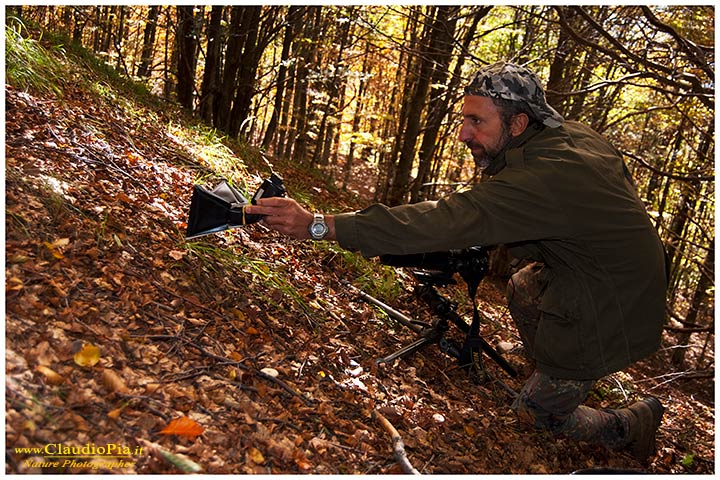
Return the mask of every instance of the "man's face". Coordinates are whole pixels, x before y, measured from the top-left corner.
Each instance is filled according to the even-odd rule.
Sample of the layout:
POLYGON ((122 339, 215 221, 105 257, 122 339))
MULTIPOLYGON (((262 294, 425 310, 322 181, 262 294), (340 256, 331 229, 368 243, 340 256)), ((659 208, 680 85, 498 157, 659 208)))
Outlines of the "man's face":
POLYGON ((509 142, 511 135, 503 123, 498 109, 490 98, 482 96, 466 95, 464 99, 463 112, 463 124, 460 130, 459 139, 469 147, 473 156, 476 166, 481 169, 485 169, 491 161, 509 142))

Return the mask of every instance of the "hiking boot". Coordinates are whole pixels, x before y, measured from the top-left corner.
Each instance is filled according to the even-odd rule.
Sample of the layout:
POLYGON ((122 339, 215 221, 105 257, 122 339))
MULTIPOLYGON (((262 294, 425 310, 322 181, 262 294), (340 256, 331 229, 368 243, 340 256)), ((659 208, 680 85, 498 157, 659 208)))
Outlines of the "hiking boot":
POLYGON ((661 424, 664 408, 658 399, 654 397, 648 397, 631 405, 627 408, 621 410, 629 420, 629 425, 628 438, 629 442, 628 447, 635 459, 644 464, 649 457, 655 453, 655 438, 657 430, 661 424))

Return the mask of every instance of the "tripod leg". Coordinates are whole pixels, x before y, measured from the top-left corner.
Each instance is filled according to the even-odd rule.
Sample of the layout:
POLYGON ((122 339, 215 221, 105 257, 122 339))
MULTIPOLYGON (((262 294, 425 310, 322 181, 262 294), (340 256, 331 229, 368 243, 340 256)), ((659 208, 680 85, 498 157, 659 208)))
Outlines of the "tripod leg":
POLYGON ((424 337, 417 340, 397 351, 385 357, 376 360, 376 364, 387 363, 399 358, 405 357, 419 350, 427 345, 434 343, 437 340, 425 337, 424 337))
POLYGON ((515 378, 518 376, 517 372, 483 337, 478 336, 476 337, 472 337, 472 342, 477 342, 483 351, 504 370, 512 377, 515 378))

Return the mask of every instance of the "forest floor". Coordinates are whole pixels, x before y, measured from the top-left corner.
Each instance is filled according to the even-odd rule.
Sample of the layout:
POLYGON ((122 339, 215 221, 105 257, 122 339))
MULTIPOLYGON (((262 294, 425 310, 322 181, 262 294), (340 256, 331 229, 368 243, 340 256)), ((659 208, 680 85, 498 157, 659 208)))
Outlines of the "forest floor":
MULTIPOLYGON (((199 179, 211 183, 221 176, 209 167, 216 147, 209 147, 189 120, 168 106, 156 108, 137 103, 97 73, 77 65, 68 67, 71 80, 65 84, 62 97, 22 92, 6 84, 6 437, 6 473, 175 473, 400 474, 391 436, 374 412, 380 412, 401 435, 409 462, 423 474, 566 473, 588 468, 615 468, 657 473, 715 473, 714 380, 668 371, 671 337, 660 352, 628 369, 599 382, 587 402, 598 407, 622 407, 647 393, 659 397, 666 407, 656 454, 647 465, 638 464, 630 455, 522 428, 509 408, 511 397, 499 383, 476 385, 434 346, 389 365, 375 365, 375 361, 414 340, 414 335, 362 301, 342 281, 361 286, 412 317, 428 319, 411 292, 412 279, 405 273, 359 258, 329 244, 291 241, 257 224, 189 242, 183 237, 193 183, 199 179)), ((333 189, 320 173, 276 162, 275 168, 285 179, 290 194, 315 207, 337 211, 361 206, 370 199, 333 189)), ((502 295, 504 280, 486 278, 477 297, 488 319, 482 333, 492 345, 520 346, 502 295)), ((265 161, 235 146, 223 153, 235 171, 245 169, 250 190, 270 171, 265 161)), ((514 380, 492 363, 485 362, 495 378, 517 392, 530 369, 512 347, 505 357, 523 373, 514 380)), ((470 313, 460 287, 447 293, 459 300, 462 314, 470 313)), ((711 344, 703 356, 713 369, 714 350, 711 344)))

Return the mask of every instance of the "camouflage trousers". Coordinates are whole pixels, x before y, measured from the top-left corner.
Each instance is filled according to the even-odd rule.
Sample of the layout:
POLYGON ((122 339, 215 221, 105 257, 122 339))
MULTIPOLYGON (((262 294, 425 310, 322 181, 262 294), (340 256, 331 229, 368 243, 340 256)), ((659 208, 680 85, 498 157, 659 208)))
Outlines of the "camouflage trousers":
MULTIPOLYGON (((582 405, 596 380, 574 380, 555 378, 535 369, 511 406, 516 412, 520 421, 528 425, 576 440, 602 444, 609 448, 621 448, 627 445, 629 427, 627 418, 615 410, 606 409, 600 410, 582 405)), ((542 273, 543 265, 538 263, 532 263, 514 274, 508 284, 507 294, 510 311, 524 345, 528 358, 533 358, 535 335, 541 316, 539 309, 540 300, 546 284, 542 273)))

